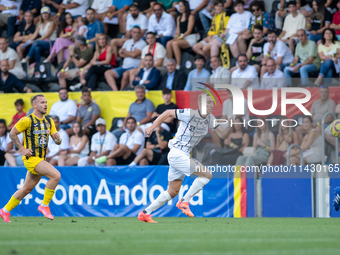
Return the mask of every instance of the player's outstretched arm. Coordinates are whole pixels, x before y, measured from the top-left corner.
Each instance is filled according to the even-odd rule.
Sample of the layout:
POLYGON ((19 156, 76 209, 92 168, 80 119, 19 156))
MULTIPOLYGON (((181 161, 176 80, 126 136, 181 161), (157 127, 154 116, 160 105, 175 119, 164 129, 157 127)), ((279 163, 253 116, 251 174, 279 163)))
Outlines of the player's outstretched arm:
POLYGON ((145 129, 145 136, 148 137, 150 136, 155 128, 161 125, 164 121, 166 119, 169 117, 177 118, 176 117, 176 110, 174 109, 170 109, 172 110, 167 110, 162 113, 154 122, 151 126, 145 129))
POLYGON ((214 130, 220 138, 224 140, 225 139, 226 139, 231 132, 232 131, 232 127, 231 126, 232 122, 235 122, 234 118, 230 118, 228 122, 229 123, 228 128, 227 126, 224 130, 221 126, 216 127, 214 130))
POLYGON ((24 148, 19 139, 18 136, 20 133, 15 126, 14 126, 11 131, 9 135, 14 144, 19 150, 21 154, 28 157, 32 156, 32 151, 33 150, 24 148))

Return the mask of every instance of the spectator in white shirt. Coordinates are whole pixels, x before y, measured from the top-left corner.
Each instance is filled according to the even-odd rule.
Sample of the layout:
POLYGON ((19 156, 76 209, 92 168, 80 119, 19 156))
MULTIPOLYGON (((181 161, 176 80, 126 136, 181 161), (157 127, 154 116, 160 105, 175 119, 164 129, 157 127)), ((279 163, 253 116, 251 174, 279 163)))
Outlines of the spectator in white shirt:
POLYGON ((220 83, 218 84, 224 83, 229 84, 230 82, 231 73, 230 72, 228 68, 222 67, 222 61, 220 57, 218 56, 212 56, 210 60, 211 67, 212 69, 212 73, 209 80, 211 84, 220 83))
POLYGON ((104 156, 109 155, 110 153, 116 145, 117 143, 117 139, 113 134, 106 130, 106 121, 102 118, 98 118, 95 123, 98 132, 93 135, 91 141, 91 151, 89 156, 88 157, 84 157, 79 159, 77 165, 80 166, 90 166, 97 165, 99 164, 95 163, 95 159, 104 156))
POLYGON ((3 26, 7 25, 8 22, 8 18, 13 16, 17 16, 19 15, 19 11, 22 1, 23 0, 1 0, 0 5, 0 12, 1 10, 0 17, 0 26, 3 26))
POLYGON ((107 17, 110 12, 110 8, 112 7, 112 0, 96 0, 92 2, 91 8, 95 10, 95 19, 96 19, 103 23, 105 31, 106 34, 109 26, 105 23, 104 22, 105 17, 107 17))
POLYGON ((175 21, 174 20, 172 16, 164 11, 163 5, 159 3, 155 3, 153 7, 154 14, 151 15, 149 19, 148 30, 157 34, 157 42, 160 42, 165 48, 166 46, 167 42, 173 39, 175 35, 176 29, 175 21))
POLYGON ((58 164, 59 155, 66 155, 66 151, 69 147, 69 137, 67 133, 62 129, 60 127, 60 121, 58 116, 54 115, 52 118, 55 124, 56 129, 58 132, 62 141, 60 145, 55 144, 54 140, 50 137, 48 141, 48 153, 46 157, 46 161, 55 166, 58 164))
POLYGON ((110 155, 106 156, 96 159, 96 163, 100 164, 101 163, 106 162, 107 165, 129 165, 134 159, 138 155, 139 155, 144 148, 145 136, 136 128, 137 126, 136 119, 132 117, 128 117, 126 121, 126 125, 127 131, 120 136, 119 144, 115 145, 114 150, 110 155))
MULTIPOLYGON (((83 16, 86 12, 86 11, 89 7, 88 0, 63 0, 63 1, 60 7, 64 11, 60 11, 59 9, 58 13, 67 12, 71 14, 75 21, 78 18, 83 16)), ((59 17, 61 15, 55 15, 59 17)))
MULTIPOLYGON (((146 45, 145 41, 141 39, 141 30, 137 25, 131 30, 132 39, 127 40, 119 51, 119 57, 124 58, 122 66, 111 70, 106 71, 104 74, 107 82, 111 88, 117 87, 115 79, 122 77, 122 84, 129 84, 129 73, 126 73, 128 70, 136 68, 140 65, 141 59, 141 51, 146 45)), ((124 88, 122 85, 121 90, 124 88)))
POLYGON ((294 58, 292 53, 285 43, 284 43, 280 40, 277 39, 276 31, 274 30, 268 30, 268 42, 264 45, 263 50, 264 57, 262 61, 261 76, 262 77, 264 73, 268 72, 267 71, 265 67, 266 62, 270 59, 270 58, 274 60, 276 64, 276 68, 282 71, 283 71, 285 67, 289 65, 293 60, 294 58))
POLYGON ((273 59, 269 59, 266 63, 266 68, 268 72, 266 73, 262 76, 261 85, 261 89, 271 89, 275 87, 276 87, 279 89, 286 86, 284 73, 276 68, 276 64, 274 60, 273 59))
POLYGON ((49 115, 56 116, 58 116, 60 121, 60 128, 64 129, 70 136, 72 133, 72 125, 76 118, 77 112, 77 106, 74 101, 68 98, 68 92, 66 88, 61 88, 59 91, 59 95, 60 101, 58 101, 52 105, 49 115))
POLYGON ((9 72, 16 76, 18 79, 22 79, 26 77, 26 73, 23 69, 22 65, 21 65, 19 57, 15 50, 9 47, 8 48, 9 44, 6 38, 0 38, 0 61, 6 59, 8 60, 9 64, 9 72))
POLYGON ((246 89, 250 87, 254 89, 259 89, 258 73, 257 72, 255 67, 248 64, 248 59, 246 55, 244 54, 240 54, 237 60, 238 62, 238 68, 234 71, 233 71, 231 76, 232 78, 232 85, 233 85, 241 89, 246 89))
POLYGON ((145 33, 148 28, 148 21, 147 17, 143 14, 140 13, 137 5, 136 4, 132 4, 129 9, 129 15, 127 15, 126 20, 126 32, 124 36, 124 38, 115 38, 111 40, 111 47, 113 48, 113 52, 117 57, 118 55, 118 48, 122 47, 122 46, 131 36, 131 31, 133 27, 137 26, 141 28, 141 34, 143 37, 145 33))

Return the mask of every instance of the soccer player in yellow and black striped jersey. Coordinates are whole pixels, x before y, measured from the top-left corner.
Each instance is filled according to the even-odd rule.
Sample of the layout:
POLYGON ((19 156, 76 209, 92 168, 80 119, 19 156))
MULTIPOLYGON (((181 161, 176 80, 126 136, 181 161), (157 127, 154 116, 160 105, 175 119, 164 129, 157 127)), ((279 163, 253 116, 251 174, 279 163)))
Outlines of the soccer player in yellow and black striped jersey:
POLYGON ((30 193, 33 188, 38 184, 42 176, 49 178, 45 188, 45 192, 42 204, 38 206, 38 211, 42 213, 47 218, 51 220, 54 219, 50 211, 49 204, 55 192, 55 189, 58 184, 60 179, 60 175, 59 171, 46 161, 46 153, 49 136, 52 138, 57 145, 61 145, 61 139, 55 127, 53 120, 45 115, 47 111, 47 99, 41 94, 32 97, 31 101, 34 111, 33 113, 25 117, 21 118, 19 122, 14 126, 10 133, 10 137, 21 153, 22 153, 25 166, 28 170, 25 182, 22 188, 15 192, 9 201, 0 211, 0 215, 4 220, 6 222, 10 222, 10 211, 15 208, 26 195, 30 193), (18 135, 23 132, 24 142, 24 146, 20 143, 18 135))

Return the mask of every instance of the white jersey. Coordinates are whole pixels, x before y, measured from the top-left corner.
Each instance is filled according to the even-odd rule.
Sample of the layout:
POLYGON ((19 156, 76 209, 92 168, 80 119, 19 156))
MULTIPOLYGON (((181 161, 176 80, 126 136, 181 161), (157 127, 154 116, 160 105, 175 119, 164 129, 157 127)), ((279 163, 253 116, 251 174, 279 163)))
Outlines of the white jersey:
POLYGON ((182 120, 174 139, 170 140, 168 145, 170 149, 174 147, 186 153, 190 154, 191 150, 202 140, 208 132, 210 127, 212 130, 218 126, 214 127, 214 123, 215 117, 211 114, 207 115, 205 119, 202 117, 198 109, 194 110, 188 108, 186 109, 175 109, 177 119, 182 120))

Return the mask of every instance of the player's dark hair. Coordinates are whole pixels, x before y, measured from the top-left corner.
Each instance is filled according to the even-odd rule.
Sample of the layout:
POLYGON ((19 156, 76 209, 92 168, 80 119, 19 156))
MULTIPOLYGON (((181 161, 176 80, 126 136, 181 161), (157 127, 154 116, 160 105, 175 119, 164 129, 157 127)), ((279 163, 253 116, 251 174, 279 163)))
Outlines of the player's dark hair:
POLYGON ((171 94, 172 93, 170 89, 165 87, 165 88, 162 89, 162 93, 163 95, 167 94, 171 94))
POLYGON ((198 55, 195 55, 194 61, 199 60, 203 60, 205 65, 206 61, 206 60, 204 56, 200 54, 196 54, 198 55))
POLYGON ((38 97, 44 97, 44 95, 42 94, 38 94, 34 96, 31 98, 31 104, 33 107, 33 103, 37 98, 38 97))
POLYGON ((6 120, 4 119, 0 119, 0 124, 4 124, 5 128, 5 134, 7 134, 8 130, 7 129, 6 120))
POLYGON ((136 119, 134 117, 130 117, 126 119, 126 122, 131 119, 136 123, 137 123, 136 119))
POLYGON ((256 29, 262 31, 263 31, 263 26, 258 24, 254 26, 254 31, 256 29))
MULTIPOLYGON (((73 125, 78 124, 80 129, 79 133, 78 134, 79 137, 83 137, 84 133, 83 132, 82 126, 80 122, 76 122, 72 125, 75 126, 73 125)), ((73 134, 74 135, 75 135, 74 131, 73 134)), ((73 132, 73 127, 72 130, 73 132)))
POLYGON ((22 105, 23 107, 24 103, 23 99, 17 99, 14 104, 16 105, 14 106, 18 105, 22 105))
POLYGON ((313 122, 313 120, 311 116, 307 115, 303 117, 303 119, 307 118, 312 124, 313 122))

